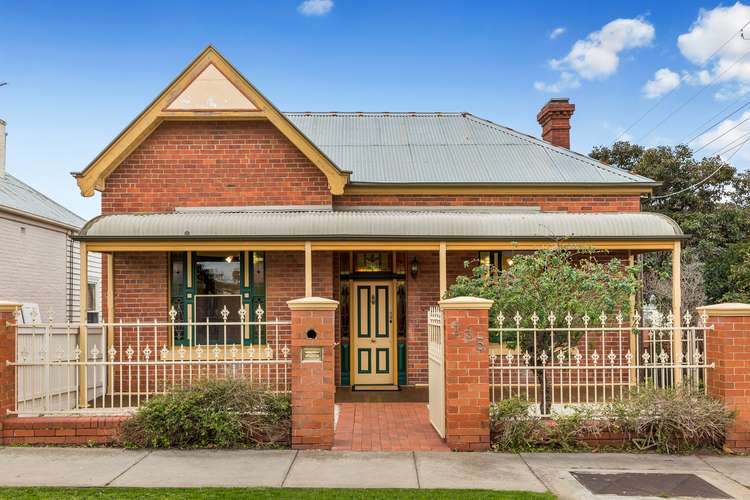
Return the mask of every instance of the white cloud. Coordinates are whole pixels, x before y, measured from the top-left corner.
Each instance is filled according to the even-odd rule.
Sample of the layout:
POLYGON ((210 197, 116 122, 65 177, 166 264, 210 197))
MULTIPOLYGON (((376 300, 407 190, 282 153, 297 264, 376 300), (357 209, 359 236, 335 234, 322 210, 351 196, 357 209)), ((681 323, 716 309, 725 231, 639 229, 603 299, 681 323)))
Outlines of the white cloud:
POLYGON ((606 78, 616 72, 619 64, 619 54, 625 50, 646 46, 653 40, 655 31, 652 25, 641 19, 617 19, 604 26, 601 30, 589 34, 586 39, 576 41, 567 56, 561 59, 552 59, 549 64, 556 69, 568 68, 573 70, 581 77, 589 80, 606 78))
POLYGON ((568 84, 568 88, 572 88, 571 83, 578 82, 576 86, 580 85, 580 78, 587 80, 604 79, 615 73, 618 69, 621 53, 627 50, 647 46, 654 38, 655 30, 653 26, 644 20, 639 18, 631 19, 617 19, 610 22, 597 31, 590 33, 586 38, 575 42, 566 56, 560 59, 553 59, 549 61, 550 68, 560 71, 560 80, 552 84, 535 83, 535 88, 545 90, 568 84))
POLYGON ((309 16, 321 16, 330 12, 334 5, 333 0, 306 0, 298 6, 298 10, 302 15, 309 16))
MULTIPOLYGON (((721 124, 695 139, 690 145, 694 148, 706 147, 699 153, 706 154, 714 154, 728 148, 728 151, 723 152, 722 156, 726 158, 735 151, 734 147, 739 146, 749 137, 750 131, 750 111, 746 111, 740 116, 735 119, 730 119, 724 120, 721 124)), ((737 153, 738 157, 750 160, 750 144, 748 147, 744 147, 737 153)))
POLYGON ((651 99, 657 98, 679 87, 681 83, 681 78, 677 73, 667 68, 661 68, 655 72, 653 79, 646 82, 642 89, 642 91, 645 97, 651 99))
POLYGON ((731 6, 720 6, 710 10, 702 10, 688 32, 683 34, 678 37, 677 45, 682 54, 687 60, 700 67, 704 77, 692 81, 698 84, 707 84, 714 80, 721 82, 750 83, 750 57, 744 57, 748 50, 750 42, 744 40, 738 35, 734 36, 726 45, 722 46, 732 34, 737 32, 750 18, 750 7, 738 2, 731 6))
POLYGON ((558 27, 556 28, 550 32, 549 37, 552 41, 556 39, 560 36, 564 34, 567 30, 565 27, 558 27))
POLYGON ((733 83, 722 86, 714 95, 714 98, 718 101, 728 101, 737 99, 747 95, 750 91, 750 85, 739 83, 733 83))
POLYGON ((691 85, 707 85, 711 80, 711 75, 709 71, 705 70, 699 70, 691 73, 687 71, 682 71, 682 80, 691 85))
POLYGON ((580 80, 572 74, 568 72, 562 72, 558 81, 551 83, 546 83, 542 81, 534 81, 534 88, 538 91, 542 92, 557 93, 561 92, 567 89, 571 89, 580 87, 580 80))

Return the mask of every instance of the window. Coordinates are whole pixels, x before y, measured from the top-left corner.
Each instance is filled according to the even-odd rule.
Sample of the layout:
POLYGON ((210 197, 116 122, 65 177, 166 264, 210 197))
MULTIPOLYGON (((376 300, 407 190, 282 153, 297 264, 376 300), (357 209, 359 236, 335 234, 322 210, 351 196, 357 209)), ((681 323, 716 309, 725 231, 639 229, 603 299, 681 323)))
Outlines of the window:
POLYGON ((481 265, 486 266, 492 266, 500 271, 503 268, 502 251, 479 251, 479 260, 481 265))
POLYGON ((196 331, 195 341, 198 344, 212 344, 241 343, 242 327, 238 325, 223 326, 222 310, 226 308, 229 312, 227 322, 240 322, 239 311, 242 307, 242 298, 240 290, 241 269, 239 253, 221 254, 204 254, 198 253, 195 257, 195 278, 196 282, 195 311, 196 331))
POLYGON ((211 252, 173 253, 171 259, 171 275, 170 286, 171 303, 177 314, 174 323, 193 323, 189 326, 175 325, 173 331, 175 343, 186 345, 257 343, 263 340, 258 338, 255 331, 257 327, 237 324, 225 326, 222 311, 226 308, 228 314, 225 320, 229 323, 241 323, 240 309, 245 311, 245 321, 258 321, 255 312, 258 306, 265 309, 265 261, 263 252, 211 252))
POLYGON ((99 316, 99 311, 97 299, 98 298, 97 289, 97 283, 87 283, 87 323, 99 323, 100 319, 99 316))
POLYGON ((392 252, 360 252, 355 254, 355 261, 354 272, 391 272, 392 267, 391 262, 392 252))

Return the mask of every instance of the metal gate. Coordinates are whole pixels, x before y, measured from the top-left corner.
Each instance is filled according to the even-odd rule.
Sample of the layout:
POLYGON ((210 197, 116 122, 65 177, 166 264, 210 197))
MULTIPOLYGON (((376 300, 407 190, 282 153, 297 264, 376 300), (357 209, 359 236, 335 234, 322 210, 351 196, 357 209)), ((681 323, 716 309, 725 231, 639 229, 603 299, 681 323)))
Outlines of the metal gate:
POLYGON ((429 394, 429 415, 431 423, 441 437, 445 439, 445 381, 444 358, 444 338, 443 315, 439 307, 433 305, 428 312, 428 372, 429 394))

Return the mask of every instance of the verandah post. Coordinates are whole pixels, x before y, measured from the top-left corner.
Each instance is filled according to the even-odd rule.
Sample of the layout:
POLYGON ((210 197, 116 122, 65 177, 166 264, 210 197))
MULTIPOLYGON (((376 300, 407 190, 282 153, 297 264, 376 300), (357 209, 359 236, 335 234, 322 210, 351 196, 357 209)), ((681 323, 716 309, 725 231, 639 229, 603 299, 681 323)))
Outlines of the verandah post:
POLYGON ((726 303, 697 308, 702 313, 708 316, 707 323, 715 328, 706 332, 706 362, 715 364, 714 369, 708 368, 705 381, 708 394, 723 401, 728 409, 736 411, 737 415, 734 423, 727 433, 726 447, 732 451, 746 453, 750 452, 750 304, 726 303))
POLYGON ((88 296, 87 292, 88 282, 88 252, 86 242, 79 242, 79 337, 78 346, 80 350, 80 355, 78 373, 79 373, 78 402, 79 407, 85 408, 88 402, 87 365, 88 353, 87 340, 88 342, 87 331, 88 307, 87 300, 88 296))
POLYGON ((335 312, 338 306, 338 301, 317 297, 306 297, 286 302, 291 311, 291 360, 292 364, 291 385, 292 419, 292 447, 296 449, 332 449, 334 436, 334 418, 335 376, 334 365, 335 323, 335 312))
POLYGON ((446 443, 452 450, 465 451, 488 450, 490 445, 489 398, 489 310, 493 305, 493 300, 471 297, 457 297, 440 301, 439 305, 444 315, 444 348, 446 435, 446 443))

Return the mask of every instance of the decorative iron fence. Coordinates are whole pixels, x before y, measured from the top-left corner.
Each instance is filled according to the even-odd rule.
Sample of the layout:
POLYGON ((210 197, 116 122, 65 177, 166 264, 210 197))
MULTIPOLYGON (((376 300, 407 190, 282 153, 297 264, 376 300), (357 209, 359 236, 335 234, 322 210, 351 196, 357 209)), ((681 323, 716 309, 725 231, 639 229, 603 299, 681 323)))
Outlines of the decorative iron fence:
POLYGON ((667 387, 683 384, 695 389, 704 391, 709 368, 715 366, 706 359, 708 333, 713 327, 707 324, 705 315, 693 324, 693 317, 688 311, 678 324, 671 312, 665 316, 656 310, 642 316, 637 311, 628 320, 620 313, 610 317, 603 313, 596 320, 587 316, 575 317, 568 313, 563 319, 550 312, 545 318, 534 314, 526 318, 517 313, 511 319, 500 313, 496 319, 497 327, 489 329, 492 342, 490 352, 490 372, 491 398, 493 402, 516 397, 524 399, 535 405, 541 415, 547 416, 566 407, 603 403, 624 399, 645 384, 667 387))
POLYGON ((52 322, 17 325, 17 349, 15 361, 8 363, 16 367, 17 402, 14 414, 128 414, 155 395, 162 394, 174 387, 186 387, 200 380, 231 378, 242 378, 276 393, 289 393, 291 383, 290 322, 278 320, 263 321, 264 312, 260 307, 255 311, 256 321, 251 321, 244 308, 239 311, 240 322, 228 322, 229 311, 224 307, 219 321, 189 322, 176 322, 177 312, 173 309, 169 312, 170 321, 145 321, 86 324, 60 324, 52 322), (176 331, 183 341, 175 343, 176 331))

